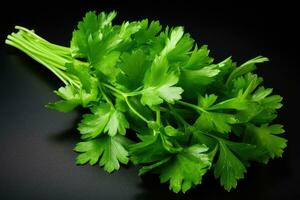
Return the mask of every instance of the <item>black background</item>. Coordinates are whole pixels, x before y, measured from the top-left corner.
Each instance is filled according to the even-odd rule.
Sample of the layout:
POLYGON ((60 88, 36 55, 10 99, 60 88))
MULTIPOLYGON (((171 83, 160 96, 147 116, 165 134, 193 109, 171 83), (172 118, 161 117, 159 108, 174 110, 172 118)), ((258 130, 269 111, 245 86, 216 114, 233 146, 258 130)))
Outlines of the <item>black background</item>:
POLYGON ((0 105, 0 199, 92 199, 131 199, 135 200, 154 199, 279 199, 296 199, 300 198, 298 186, 300 180, 299 141, 298 118, 299 66, 294 62, 297 58, 296 39, 294 39, 296 23, 293 5, 263 1, 218 2, 185 1, 137 1, 38 1, 34 3, 13 1, 1 4, 0 105), (21 25, 35 30, 41 36, 54 43, 68 45, 74 28, 85 13, 90 10, 103 11, 117 10, 118 14, 115 24, 127 20, 139 20, 145 18, 160 20, 163 25, 184 25, 186 31, 190 32, 199 44, 208 44, 212 55, 219 61, 231 55, 239 63, 258 55, 268 56, 272 62, 262 65, 256 72, 265 78, 265 86, 274 88, 274 92, 284 96, 284 105, 276 121, 285 125, 288 146, 282 158, 271 161, 268 165, 254 164, 249 168, 245 179, 239 181, 237 189, 228 193, 221 188, 218 180, 214 180, 212 173, 206 175, 202 184, 184 195, 171 193, 166 184, 159 184, 158 176, 152 175, 141 178, 137 174, 138 168, 131 165, 111 174, 105 172, 97 166, 76 166, 74 162, 76 154, 71 150, 79 139, 75 124, 80 118, 80 112, 64 114, 48 110, 43 106, 48 102, 57 99, 52 91, 61 85, 58 79, 43 67, 15 49, 4 45, 5 36, 13 31, 14 25, 21 25))

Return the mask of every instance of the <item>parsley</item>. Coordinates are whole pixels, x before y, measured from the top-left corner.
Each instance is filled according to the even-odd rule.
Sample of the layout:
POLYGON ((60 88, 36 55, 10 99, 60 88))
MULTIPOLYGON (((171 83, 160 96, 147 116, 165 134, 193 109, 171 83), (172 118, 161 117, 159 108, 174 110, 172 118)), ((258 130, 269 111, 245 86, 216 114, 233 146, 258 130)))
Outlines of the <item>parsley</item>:
POLYGON ((112 21, 116 16, 116 12, 104 13, 88 12, 73 33, 70 48, 50 43, 26 28, 16 26, 17 32, 7 36, 6 44, 16 47, 53 72, 65 84, 54 93, 62 99, 48 104, 48 108, 67 113, 80 106, 91 111, 83 115, 78 127, 82 140, 76 146, 74 150, 79 153, 76 159, 76 164, 98 164, 108 172, 120 169, 120 164, 134 163, 141 166, 140 175, 149 172, 158 174, 162 183, 169 182, 170 189, 176 192, 185 192, 199 184, 209 169, 213 170, 216 178, 220 180, 222 186, 228 191, 237 186, 237 181, 243 178, 251 161, 266 163, 271 159, 281 157, 288 141, 281 136, 284 131, 282 125, 271 123, 277 117, 277 110, 282 106, 281 102, 282 98, 278 95, 272 95, 272 89, 261 86, 263 79, 253 72, 258 64, 268 61, 265 57, 259 56, 241 64, 234 63, 231 57, 216 63, 209 55, 209 51, 206 45, 198 46, 182 27, 168 28, 163 29, 158 21, 149 22, 148 19, 132 22, 125 22, 120 25, 113 25, 112 21))

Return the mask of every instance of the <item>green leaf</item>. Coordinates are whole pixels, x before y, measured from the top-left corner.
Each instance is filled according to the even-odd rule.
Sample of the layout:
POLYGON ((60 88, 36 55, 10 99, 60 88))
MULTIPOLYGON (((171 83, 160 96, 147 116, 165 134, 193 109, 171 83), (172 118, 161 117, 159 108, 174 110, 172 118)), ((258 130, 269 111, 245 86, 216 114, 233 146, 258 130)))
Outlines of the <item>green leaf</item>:
POLYGON ((108 132, 109 135, 112 136, 116 135, 118 133, 122 134, 120 135, 125 135, 126 129, 129 128, 129 124, 124 115, 120 112, 116 110, 113 110, 115 111, 111 114, 110 119, 106 125, 105 130, 103 131, 108 132))
POLYGON ((173 137, 180 136, 181 136, 185 134, 181 131, 177 129, 176 129, 173 127, 169 125, 165 127, 164 130, 167 136, 173 137))
POLYGON ((105 170, 110 173, 115 170, 119 170, 120 166, 120 163, 127 164, 129 160, 128 156, 129 156, 128 152, 125 148, 131 143, 125 137, 118 135, 113 137, 109 136, 103 136, 97 139, 91 140, 84 142, 79 142, 76 146, 74 150, 81 154, 77 156, 76 161, 77 164, 85 164, 88 162, 93 165, 99 162, 99 165, 104 167, 104 171, 105 170))
POLYGON ((143 51, 139 50, 132 52, 132 54, 126 53, 123 54, 121 58, 122 60, 122 64, 120 64, 119 68, 121 69, 121 73, 117 76, 117 84, 118 82, 120 88, 122 89, 124 88, 130 91, 132 91, 138 88, 138 87, 142 86, 145 73, 149 65, 146 60, 146 56, 143 51))
POLYGON ((256 74, 249 73, 247 74, 239 77, 232 81, 232 87, 230 92, 232 93, 229 95, 234 97, 240 95, 241 93, 243 97, 249 97, 252 92, 261 84, 263 80, 262 78, 257 76, 256 74))
POLYGON ((227 109, 231 109, 242 110, 251 108, 250 103, 242 97, 238 97, 230 99, 214 104, 217 99, 217 96, 213 94, 210 95, 200 96, 198 100, 198 105, 202 110, 200 114, 194 125, 197 129, 205 131, 215 131, 221 133, 229 133, 231 130, 231 126, 239 122, 236 115, 227 113, 222 111, 227 109))
POLYGON ((191 63, 181 69, 180 77, 178 85, 184 89, 184 98, 188 99, 188 100, 192 101, 197 98, 201 94, 205 94, 212 86, 213 90, 211 91, 217 91, 218 87, 214 87, 213 88, 214 84, 224 86, 224 84, 220 83, 219 84, 220 80, 224 75, 228 69, 231 65, 227 63, 229 59, 216 64, 211 64, 212 60, 207 56, 205 58, 205 54, 197 60, 195 57, 195 61, 191 61, 191 63))
POLYGON ((71 100, 67 101, 61 100, 53 103, 49 103, 45 106, 48 108, 53 109, 51 110, 56 110, 60 112, 69 112, 75 109, 79 104, 80 103, 76 100, 71 100))
POLYGON ((67 86, 59 88, 58 91, 55 91, 55 94, 64 99, 53 103, 49 103, 47 106, 47 108, 48 108, 62 112, 69 112, 71 111, 79 105, 80 105, 80 98, 78 94, 76 92, 75 88, 70 85, 67 85, 67 86))
POLYGON ((266 89, 262 86, 258 88, 254 93, 251 98, 253 101, 257 101, 259 102, 261 101, 272 93, 273 90, 270 88, 268 88, 266 89))
POLYGON ((161 31, 162 27, 159 21, 151 21, 150 25, 148 22, 148 19, 145 19, 140 22, 141 28, 134 36, 134 38, 138 45, 145 45, 153 43, 157 38, 156 39, 157 34, 161 31))
POLYGON ((251 109, 251 107, 256 103, 249 101, 251 100, 246 99, 242 96, 238 96, 233 98, 232 98, 218 103, 210 107, 209 110, 214 110, 227 109, 244 110, 251 109))
POLYGON ((176 46, 182 37, 184 33, 183 27, 177 27, 172 30, 171 29, 170 37, 167 38, 166 43, 166 44, 160 55, 162 56, 166 56, 168 54, 176 48, 176 46))
POLYGON ((106 27, 111 27, 111 23, 112 21, 115 17, 116 16, 116 12, 111 12, 108 14, 101 12, 97 17, 96 12, 88 12, 83 19, 83 21, 79 22, 78 26, 78 30, 74 31, 71 43, 71 47, 72 55, 75 57, 84 58, 88 58, 90 57, 91 49, 88 42, 91 38, 92 37, 98 35, 98 37, 104 34, 102 33, 108 28, 106 27))
POLYGON ((264 62, 269 61, 269 59, 265 57, 259 56, 258 56, 244 63, 240 66, 232 71, 227 80, 226 84, 228 85, 231 81, 240 76, 252 71, 256 69, 256 68, 255 64, 259 63, 263 63, 264 62))
POLYGON ((144 83, 144 87, 143 94, 141 100, 143 104, 151 106, 161 104, 164 100, 170 103, 174 103, 175 100, 179 100, 183 91, 180 87, 173 87, 178 81, 178 74, 175 73, 175 71, 170 71, 170 69, 167 57, 168 53, 175 49, 177 44, 183 35, 183 27, 177 27, 171 31, 170 37, 166 39, 166 44, 164 48, 161 52, 159 56, 156 56, 150 68, 145 76, 144 83))
POLYGON ((96 70, 96 72, 99 78, 103 80, 107 79, 112 82, 114 82, 116 78, 116 77, 120 70, 116 67, 117 62, 119 61, 120 54, 121 53, 117 51, 113 51, 111 52, 106 54, 98 61, 93 64, 93 66, 96 70))
POLYGON ((199 96, 198 101, 198 105, 203 108, 206 109, 213 105, 217 99, 218 97, 216 95, 212 94, 208 95, 207 94, 203 97, 204 96, 199 96))
POLYGON ((130 158, 133 163, 136 164, 147 163, 151 162, 158 161, 167 157, 168 157, 169 153, 170 152, 167 152, 163 145, 163 143, 159 134, 154 134, 152 130, 146 130, 147 134, 143 135, 144 134, 138 135, 141 140, 141 142, 134 144, 129 147, 129 151, 131 156, 130 158))
POLYGON ((59 111, 60 112, 69 112, 76 108, 79 104, 80 102, 77 100, 69 100, 67 101, 62 100, 52 103, 48 103, 46 106, 47 108, 59 111))
POLYGON ((231 130, 231 125, 237 122, 237 119, 231 114, 222 113, 214 112, 203 112, 197 120, 196 119, 195 125, 198 129, 208 131, 216 131, 222 133, 229 133, 231 130))
POLYGON ((189 34, 184 34, 182 38, 177 43, 175 48, 168 53, 167 57, 170 62, 184 62, 189 59, 189 55, 190 51, 192 48, 194 44, 194 40, 192 38, 191 39, 189 34))
POLYGON ((95 138, 96 137, 104 132, 108 132, 109 136, 114 136, 118 133, 122 134, 120 135, 125 135, 126 129, 127 128, 129 128, 129 124, 122 112, 119 111, 115 109, 110 105, 108 104, 102 103, 101 105, 95 106, 91 109, 92 113, 93 114, 87 114, 83 115, 83 119, 82 120, 79 124, 78 129, 82 135, 83 140, 84 139, 91 138, 95 138))
POLYGON ((78 106, 81 105, 84 107, 88 107, 90 103, 96 101, 98 96, 97 81, 97 80, 93 78, 91 79, 90 80, 90 87, 89 85, 90 91, 88 92, 83 89, 78 89, 71 85, 67 85, 64 87, 59 88, 58 91, 55 91, 55 94, 63 99, 63 100, 58 101, 53 103, 49 103, 47 106, 48 108, 60 111, 61 112, 67 112, 71 111, 78 106))
POLYGON ((142 95, 141 102, 145 105, 154 106, 163 103, 164 100, 169 103, 173 104, 177 100, 181 99, 181 93, 183 92, 183 88, 173 86, 178 82, 178 75, 174 72, 168 72, 168 63, 166 59, 160 56, 156 57, 150 69, 146 75, 144 80, 145 86, 142 95))
POLYGON ((203 145, 195 145, 188 148, 183 153, 179 153, 176 157, 173 162, 168 165, 163 167, 159 170, 160 172, 160 179, 162 183, 170 181, 170 188, 175 192, 181 191, 185 193, 187 191, 192 187, 201 183, 202 177, 207 171, 211 164, 208 156, 205 152, 209 149, 203 145))
POLYGON ((88 65, 80 63, 76 63, 75 62, 71 63, 67 63, 65 64, 68 73, 76 76, 80 80, 82 87, 82 89, 86 90, 88 93, 92 88, 92 77, 89 72, 89 70, 90 70, 88 65))
POLYGON ((187 62, 183 67, 184 69, 195 70, 203 68, 205 66, 206 66, 210 65, 213 60, 213 59, 209 57, 209 51, 207 45, 204 45, 198 50, 197 46, 196 46, 187 62))
POLYGON ((220 154, 219 152, 219 157, 216 163, 214 173, 216 178, 220 177, 221 185, 229 192, 232 188, 236 188, 237 184, 237 180, 240 179, 244 178, 244 173, 246 173, 246 169, 243 163, 236 157, 222 140, 219 140, 219 148, 220 154))
POLYGON ((259 87, 254 93, 251 98, 254 101, 259 103, 260 107, 260 109, 256 112, 254 117, 250 121, 255 124, 260 124, 269 123, 274 119, 276 118, 277 114, 277 109, 281 108, 282 107, 281 100, 282 102, 282 97, 278 95, 274 95, 268 96, 272 93, 272 89, 268 88, 268 89, 263 88, 265 87, 259 87))
MULTIPOLYGON (((248 124, 245 132, 244 141, 249 143, 254 144, 266 151, 268 154, 269 158, 281 157, 283 153, 283 149, 287 146, 287 140, 284 138, 277 136, 278 135, 284 133, 283 126, 278 124, 269 126, 270 125, 264 124, 259 127, 256 126, 252 124, 248 124)), ((266 162, 268 161, 267 159, 266 162)))
POLYGON ((82 138, 85 139, 90 138, 94 138, 101 134, 106 126, 110 119, 111 113, 111 108, 109 104, 105 104, 103 103, 98 106, 96 106, 91 109, 92 113, 93 114, 84 114, 82 119, 78 126, 78 129, 82 135, 82 138))
POLYGON ((218 69, 218 65, 209 65, 199 69, 195 70, 183 69, 181 75, 181 81, 191 85, 198 86, 196 85, 202 86, 207 85, 213 82, 214 81, 214 77, 221 71, 218 69))
POLYGON ((238 142, 234 142, 227 140, 223 140, 228 148, 242 161, 245 166, 249 166, 251 164, 247 161, 253 161, 262 162, 264 163, 267 158, 267 152, 260 148, 255 145, 251 144, 238 142))
POLYGON ((58 91, 55 91, 55 94, 64 99, 53 103, 49 103, 47 106, 48 108, 60 111, 61 112, 68 112, 72 110, 77 107, 81 103, 79 95, 76 93, 76 89, 70 85, 67 85, 67 86, 59 88, 58 91))
POLYGON ((191 188, 201 183, 202 177, 211 166, 211 161, 207 153, 208 149, 205 145, 194 145, 187 148, 182 152, 169 158, 160 161, 152 165, 143 167, 140 171, 140 173, 144 173, 148 171, 152 170, 160 175, 160 179, 162 183, 170 181, 170 189, 177 193, 181 191, 185 193, 187 191, 191 188))

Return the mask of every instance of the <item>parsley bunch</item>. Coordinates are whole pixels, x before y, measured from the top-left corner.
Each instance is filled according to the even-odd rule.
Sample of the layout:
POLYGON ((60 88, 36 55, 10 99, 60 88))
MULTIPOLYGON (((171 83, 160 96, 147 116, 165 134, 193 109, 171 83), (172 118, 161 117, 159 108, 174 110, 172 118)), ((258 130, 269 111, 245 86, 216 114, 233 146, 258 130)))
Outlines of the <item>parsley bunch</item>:
POLYGON ((190 36, 180 27, 171 28, 167 27, 163 30, 159 22, 146 20, 131 22, 125 22, 120 25, 111 25, 117 12, 103 13, 88 12, 73 33, 70 47, 65 47, 50 43, 26 28, 16 26, 17 32, 7 36, 6 44, 16 47, 52 71, 65 85, 54 92, 62 99, 48 105, 49 108, 68 113, 79 106, 86 108, 91 112, 83 115, 78 127, 82 140, 74 148, 79 154, 76 159, 76 164, 100 164, 108 173, 119 169, 121 164, 131 163, 141 166, 139 173, 143 174, 148 172, 157 173, 162 183, 169 182, 170 189, 176 192, 184 192, 201 183, 202 178, 209 169, 213 169, 215 177, 220 179, 221 185, 228 191, 237 186, 237 181, 243 178, 250 161, 266 163, 271 159, 282 156, 287 140, 279 136, 284 132, 282 125, 271 123, 280 107, 282 98, 278 95, 272 95, 272 89, 261 86, 263 79, 254 73, 257 64, 268 61, 266 57, 259 56, 241 64, 234 63, 230 57, 218 63, 214 62, 206 45, 198 46, 190 36))

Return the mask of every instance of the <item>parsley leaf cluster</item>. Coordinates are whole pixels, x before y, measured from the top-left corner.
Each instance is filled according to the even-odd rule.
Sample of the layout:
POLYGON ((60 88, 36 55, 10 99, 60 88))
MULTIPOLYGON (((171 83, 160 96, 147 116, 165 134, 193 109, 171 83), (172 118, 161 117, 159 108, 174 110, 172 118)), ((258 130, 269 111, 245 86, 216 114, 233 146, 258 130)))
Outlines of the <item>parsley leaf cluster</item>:
POLYGON ((281 157, 288 141, 280 135, 284 133, 283 125, 271 123, 277 117, 277 111, 282 105, 280 95, 272 95, 272 89, 262 86, 263 79, 253 72, 258 64, 268 61, 265 57, 259 56, 241 64, 234 63, 231 57, 217 63, 209 54, 207 45, 198 46, 188 33, 184 33, 184 27, 163 28, 158 21, 143 20, 113 25, 112 21, 116 16, 116 12, 104 13, 88 12, 75 30, 69 47, 52 44, 24 27, 16 26, 18 33, 13 33, 7 37, 6 43, 21 50, 54 73, 65 85, 54 92, 60 97, 59 101, 47 104, 49 108, 63 112, 69 112, 78 107, 83 107, 90 111, 83 115, 78 127, 82 141, 77 144, 74 149, 78 153, 76 164, 97 164, 109 173, 120 169, 121 164, 132 163, 141 167, 139 173, 153 173, 158 174, 162 183, 167 182, 173 192, 185 192, 200 183, 210 169, 226 190, 236 188, 238 180, 243 178, 252 161, 266 163, 271 159, 281 157))

